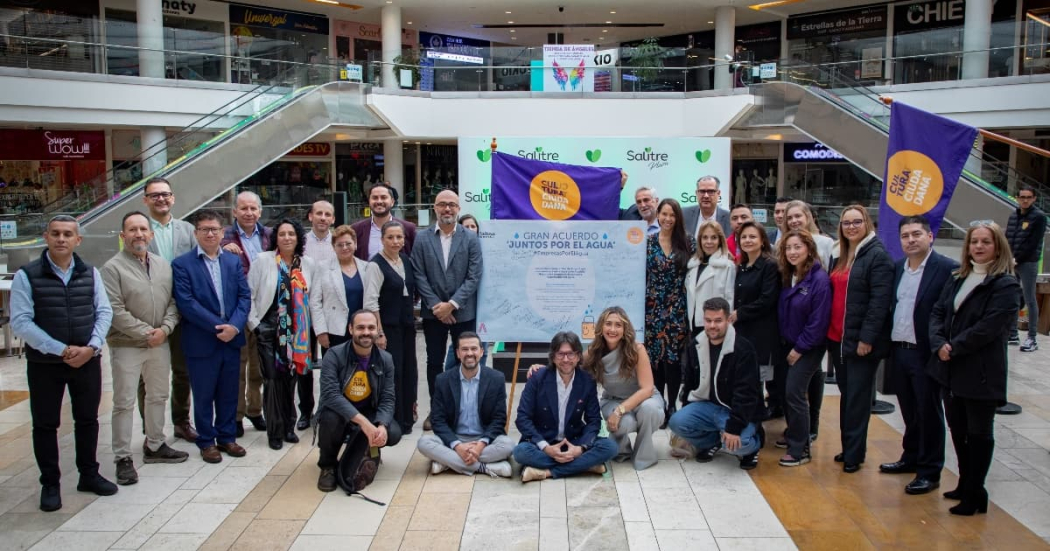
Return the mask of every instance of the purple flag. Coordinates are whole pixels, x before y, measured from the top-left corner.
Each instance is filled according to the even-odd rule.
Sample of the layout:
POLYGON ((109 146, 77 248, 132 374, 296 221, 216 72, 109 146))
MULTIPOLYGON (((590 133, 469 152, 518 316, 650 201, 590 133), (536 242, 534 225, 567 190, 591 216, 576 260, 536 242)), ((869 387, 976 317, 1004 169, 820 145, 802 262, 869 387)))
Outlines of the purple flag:
POLYGON ((904 257, 900 244, 898 225, 902 217, 912 215, 924 215, 930 223, 932 231, 936 235, 977 135, 977 129, 940 116, 894 101, 891 110, 890 128, 886 167, 879 212, 878 236, 893 259, 898 260, 904 257))
POLYGON ((585 167, 523 158, 514 155, 495 152, 492 158, 491 205, 491 219, 546 220, 617 220, 619 212, 619 200, 621 176, 618 168, 585 167))

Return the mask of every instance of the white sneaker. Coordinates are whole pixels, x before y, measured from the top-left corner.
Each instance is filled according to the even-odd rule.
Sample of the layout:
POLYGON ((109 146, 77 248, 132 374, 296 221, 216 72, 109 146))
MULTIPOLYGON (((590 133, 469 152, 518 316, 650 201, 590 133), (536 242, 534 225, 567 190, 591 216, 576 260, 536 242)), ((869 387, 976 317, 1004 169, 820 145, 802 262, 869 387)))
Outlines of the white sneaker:
POLYGON ((1038 350, 1038 345, 1035 340, 1035 339, 1031 337, 1027 337, 1023 344, 1019 347, 1021 352, 1030 352, 1038 350))
POLYGON ((523 483, 532 481, 543 480, 547 478, 547 471, 531 467, 525 467, 521 474, 521 479, 523 483))
POLYGON ((437 475, 447 471, 449 467, 436 461, 432 461, 431 467, 430 471, 431 475, 437 475))
POLYGON ((512 475, 512 467, 508 461, 500 461, 486 464, 486 470, 489 475, 495 477, 510 478, 512 475))

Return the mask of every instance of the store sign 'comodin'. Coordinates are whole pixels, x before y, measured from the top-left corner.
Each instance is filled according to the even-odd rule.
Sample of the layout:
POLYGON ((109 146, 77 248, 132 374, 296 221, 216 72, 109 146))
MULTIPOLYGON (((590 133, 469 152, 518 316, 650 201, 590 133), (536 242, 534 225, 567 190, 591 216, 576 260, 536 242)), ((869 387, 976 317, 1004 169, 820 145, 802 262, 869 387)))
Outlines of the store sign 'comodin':
POLYGON ((839 162, 846 161, 846 158, 836 151, 818 142, 807 143, 785 144, 785 155, 786 161, 805 162, 839 162))

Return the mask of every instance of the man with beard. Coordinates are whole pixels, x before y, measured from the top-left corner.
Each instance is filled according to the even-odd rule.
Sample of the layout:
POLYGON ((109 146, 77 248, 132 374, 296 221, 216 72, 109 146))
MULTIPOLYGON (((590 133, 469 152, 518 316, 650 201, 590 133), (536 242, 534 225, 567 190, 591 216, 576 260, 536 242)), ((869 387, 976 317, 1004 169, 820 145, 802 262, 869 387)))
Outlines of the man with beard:
POLYGON ((352 224, 357 238, 358 247, 355 255, 362 260, 368 261, 382 250, 382 228, 384 224, 392 220, 398 221, 404 227, 404 245, 403 252, 410 256, 415 239, 417 228, 413 223, 393 217, 392 212, 395 201, 392 188, 384 184, 377 184, 369 191, 369 204, 371 212, 371 217, 352 224))
MULTIPOLYGON (((421 298, 421 312, 427 355, 427 378, 429 393, 433 398, 436 378, 442 372, 449 334, 455 343, 463 332, 475 330, 477 290, 482 272, 481 250, 477 235, 458 224, 459 203, 457 194, 450 190, 442 190, 435 199, 436 224, 419 235, 419 242, 411 255, 417 290, 421 298)), ((423 430, 430 430, 429 417, 424 423, 423 430)))
POLYGON ((148 251, 153 235, 148 217, 140 211, 134 211, 124 216, 120 235, 125 247, 103 266, 101 274, 113 311, 113 319, 107 339, 111 354, 113 396, 112 425, 112 447, 115 458, 117 483, 121 485, 135 484, 138 480, 131 449, 133 414, 140 376, 145 385, 144 424, 146 439, 143 446, 144 463, 180 463, 188 458, 188 453, 172 449, 166 444, 164 433, 164 411, 168 396, 168 381, 171 371, 171 358, 168 338, 178 324, 179 317, 173 294, 173 277, 170 265, 164 258, 148 251))
POLYGON ((645 221, 647 225, 647 234, 651 235, 659 232, 659 225, 656 220, 657 216, 657 211, 658 199, 653 189, 644 186, 635 191, 635 212, 638 217, 630 219, 640 219, 645 221))
POLYGON ((351 450, 358 450, 360 457, 353 458, 352 462, 356 467, 369 449, 396 445, 401 440, 401 429, 393 418, 395 399, 394 378, 395 372, 391 354, 375 346, 378 329, 378 321, 373 311, 359 310, 351 316, 350 329, 351 341, 331 348, 322 360, 318 417, 319 476, 318 489, 324 492, 332 492, 337 486, 335 470, 338 464, 340 451, 345 441, 351 450), (359 438, 367 439, 367 446, 360 445, 359 438))

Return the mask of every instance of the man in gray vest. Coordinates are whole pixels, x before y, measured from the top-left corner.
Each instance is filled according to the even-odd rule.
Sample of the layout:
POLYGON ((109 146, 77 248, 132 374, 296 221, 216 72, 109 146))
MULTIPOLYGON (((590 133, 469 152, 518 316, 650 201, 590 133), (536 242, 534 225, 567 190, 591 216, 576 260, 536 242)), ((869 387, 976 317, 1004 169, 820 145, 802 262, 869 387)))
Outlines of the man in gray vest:
POLYGON ((118 487, 100 475, 96 454, 99 427, 98 412, 102 389, 100 351, 112 318, 112 312, 100 273, 75 255, 74 250, 82 242, 76 218, 60 214, 49 221, 44 234, 47 248, 38 259, 26 265, 16 273, 11 290, 11 322, 14 333, 24 341, 27 359, 27 373, 33 429, 33 445, 42 487, 39 509, 50 512, 61 508, 58 430, 61 420, 63 398, 68 387, 72 408, 77 468, 80 474, 77 490, 103 496, 116 494, 118 487))
MULTIPOLYGON (((148 209, 150 228, 154 236, 149 242, 148 251, 162 258, 169 264, 177 257, 187 252, 196 246, 193 224, 174 217, 171 212, 175 197, 170 183, 165 178, 155 177, 146 182, 143 200, 148 209)), ((190 421, 190 400, 191 392, 185 357, 182 352, 181 341, 181 329, 178 323, 168 337, 171 355, 171 420, 174 426, 174 436, 189 442, 195 442, 198 435, 190 421)), ((144 380, 140 378, 138 390, 138 400, 140 416, 145 420, 144 407, 146 400, 146 386, 144 380)))
POLYGON ((145 381, 144 430, 147 436, 143 446, 143 463, 181 463, 188 458, 188 453, 172 449, 166 444, 164 434, 164 411, 168 396, 171 359, 168 337, 178 324, 179 316, 173 296, 173 278, 170 264, 161 257, 147 250, 153 236, 148 218, 142 212, 134 211, 124 216, 120 235, 125 247, 102 266, 101 273, 113 310, 113 321, 106 341, 110 344, 113 394, 112 427, 112 447, 115 457, 117 483, 121 485, 135 484, 138 480, 131 449, 133 413, 138 381, 145 381))

